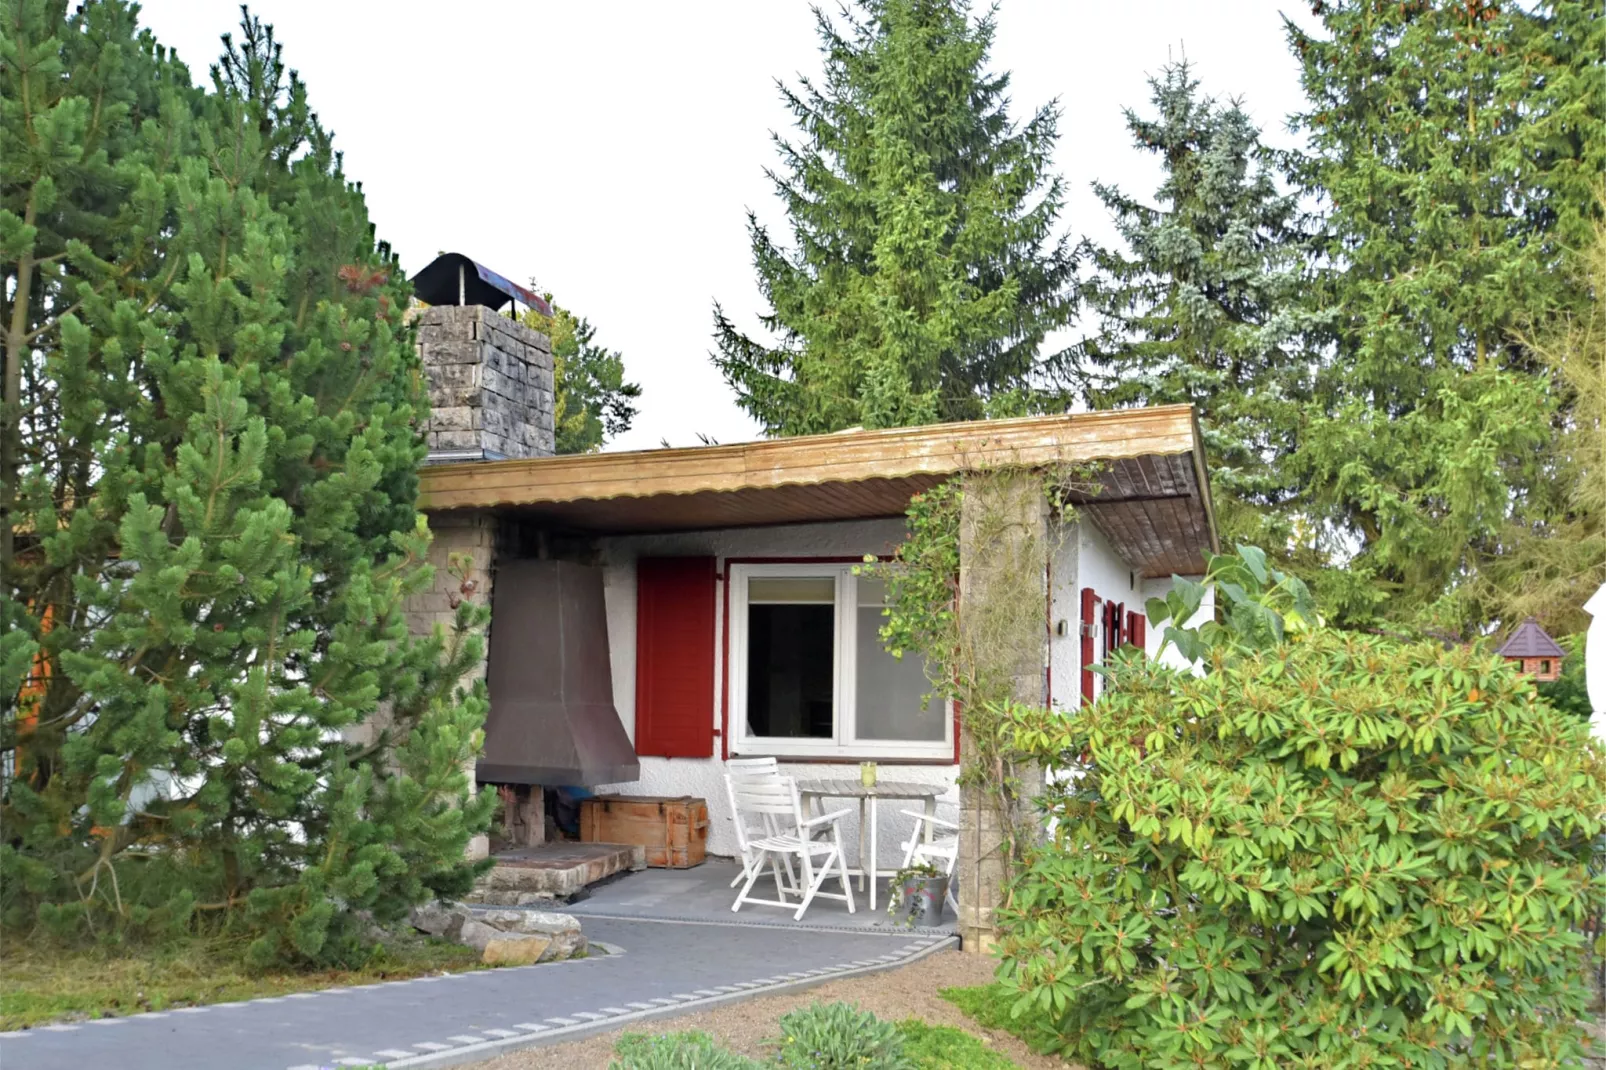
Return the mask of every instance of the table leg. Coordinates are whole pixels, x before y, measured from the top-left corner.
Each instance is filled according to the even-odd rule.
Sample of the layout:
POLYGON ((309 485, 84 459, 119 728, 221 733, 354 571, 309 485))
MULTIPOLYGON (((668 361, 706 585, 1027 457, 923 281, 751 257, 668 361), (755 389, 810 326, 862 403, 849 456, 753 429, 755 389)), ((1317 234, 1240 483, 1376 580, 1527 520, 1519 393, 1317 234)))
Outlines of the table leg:
POLYGON ((866 892, 866 817, 869 800, 861 796, 859 800, 860 818, 859 854, 860 870, 860 893, 866 892))
POLYGON ((876 910, 877 882, 877 845, 876 840, 878 825, 878 800, 873 794, 869 799, 869 838, 868 875, 869 889, 868 893, 869 909, 873 915, 876 910))
MULTIPOLYGON (((936 817, 937 801, 935 796, 926 796, 923 801, 923 811, 927 819, 936 817)), ((924 824, 923 836, 926 843, 930 844, 934 839, 935 826, 932 821, 928 820, 924 824)))

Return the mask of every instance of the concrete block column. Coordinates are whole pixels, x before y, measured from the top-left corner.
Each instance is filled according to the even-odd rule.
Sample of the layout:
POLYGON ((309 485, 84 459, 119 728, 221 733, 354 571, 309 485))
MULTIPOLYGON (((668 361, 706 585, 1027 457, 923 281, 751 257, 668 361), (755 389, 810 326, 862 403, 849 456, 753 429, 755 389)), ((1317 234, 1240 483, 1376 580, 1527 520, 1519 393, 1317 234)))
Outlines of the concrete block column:
MULTIPOLYGON (((1040 476, 1030 471, 1005 470, 967 475, 961 504, 959 610, 962 669, 989 681, 988 689, 1023 703, 1045 702, 1045 671, 1048 644, 1047 593, 1049 510, 1040 476)), ((962 770, 958 868, 959 928, 964 950, 975 953, 989 952, 996 939, 994 912, 1002 901, 1008 876, 1005 839, 1009 824, 993 797, 973 783, 979 750, 962 711, 960 741, 962 770)), ((1024 796, 1035 795, 1041 788, 1040 770, 1017 768, 1012 771, 1024 796)), ((1017 818, 1028 818, 1029 808, 1017 805, 1017 818)))

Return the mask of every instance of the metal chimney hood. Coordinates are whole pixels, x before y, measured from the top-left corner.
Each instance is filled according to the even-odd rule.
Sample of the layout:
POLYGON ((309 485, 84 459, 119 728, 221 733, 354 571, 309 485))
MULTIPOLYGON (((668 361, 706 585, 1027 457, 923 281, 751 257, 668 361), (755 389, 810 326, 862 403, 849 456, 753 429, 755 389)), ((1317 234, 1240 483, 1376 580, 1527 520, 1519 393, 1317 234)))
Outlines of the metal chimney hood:
POLYGON ((484 751, 477 765, 477 779, 485 783, 587 786, 635 781, 640 777, 639 762, 614 706, 601 568, 564 561, 516 560, 499 563, 494 581, 487 680, 490 700, 484 751))

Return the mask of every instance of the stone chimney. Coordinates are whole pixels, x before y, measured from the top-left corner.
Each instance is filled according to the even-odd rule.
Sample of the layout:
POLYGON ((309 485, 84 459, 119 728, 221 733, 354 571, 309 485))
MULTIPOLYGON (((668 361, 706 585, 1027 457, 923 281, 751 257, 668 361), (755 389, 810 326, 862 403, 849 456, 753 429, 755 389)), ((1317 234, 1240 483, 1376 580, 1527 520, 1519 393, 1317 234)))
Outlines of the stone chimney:
POLYGON ((552 455, 554 451, 554 366, 548 337, 483 304, 434 305, 420 310, 416 320, 420 353, 428 384, 432 410, 427 428, 428 463, 510 459, 552 455))

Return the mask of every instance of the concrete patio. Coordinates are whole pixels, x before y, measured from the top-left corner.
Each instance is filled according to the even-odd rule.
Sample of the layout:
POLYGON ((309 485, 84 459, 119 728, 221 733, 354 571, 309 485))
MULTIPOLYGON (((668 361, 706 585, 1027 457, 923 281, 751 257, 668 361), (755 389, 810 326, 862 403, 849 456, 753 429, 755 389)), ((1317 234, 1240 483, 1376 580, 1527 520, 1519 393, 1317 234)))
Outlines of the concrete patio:
MULTIPOLYGON (((729 886, 741 868, 732 860, 711 858, 700 866, 682 870, 654 869, 622 874, 591 888, 589 897, 561 908, 586 923, 588 917, 710 923, 738 926, 867 931, 936 936, 954 934, 956 921, 951 907, 945 910, 941 927, 911 927, 895 920, 886 912, 888 879, 882 876, 876 911, 869 910, 857 876, 852 881, 856 910, 851 915, 842 901, 815 898, 802 919, 794 921, 791 910, 746 904, 738 913, 730 911, 737 890, 729 886)), ((767 874, 755 884, 754 893, 764 898, 775 898, 774 880, 767 874)), ((826 890, 838 890, 834 877, 826 882, 826 890)))

